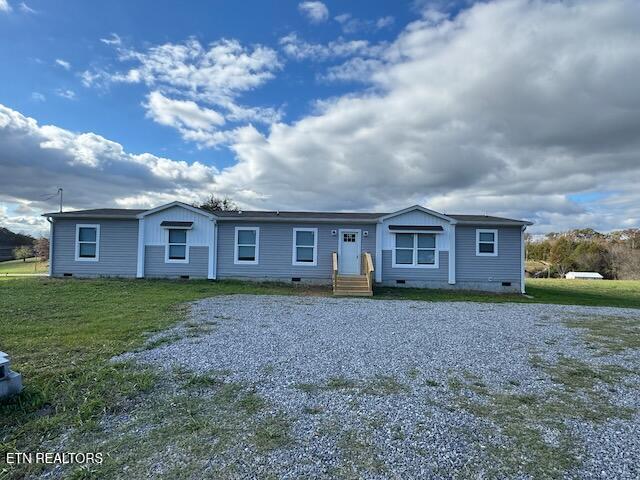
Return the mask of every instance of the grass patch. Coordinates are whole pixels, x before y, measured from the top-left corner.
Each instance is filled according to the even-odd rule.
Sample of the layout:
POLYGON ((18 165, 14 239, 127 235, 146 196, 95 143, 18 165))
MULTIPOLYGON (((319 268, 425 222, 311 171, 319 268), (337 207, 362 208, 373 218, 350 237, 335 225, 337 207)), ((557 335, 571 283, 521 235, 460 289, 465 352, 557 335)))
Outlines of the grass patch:
POLYGON ((326 383, 325 388, 331 390, 353 389, 357 387, 357 383, 353 380, 342 377, 331 377, 326 383))
POLYGON ((26 261, 20 260, 13 260, 0 262, 0 275, 11 274, 23 274, 46 273, 48 270, 48 261, 42 261, 38 258, 34 257, 26 259, 26 261))
POLYGON ((291 442, 290 427, 288 420, 282 415, 276 415, 265 418, 257 427, 252 440, 258 451, 264 451, 282 448, 291 442))
POLYGON ((528 279, 526 283, 527 293, 532 296, 534 301, 544 303, 566 304, 596 306, 608 306, 634 308, 640 308, 640 280, 610 280, 592 281, 557 279, 528 279))
POLYGON ((383 452, 379 452, 370 440, 370 435, 353 430, 346 430, 340 437, 337 444, 343 456, 343 463, 333 474, 338 477, 355 478, 361 478, 373 475, 379 476, 385 472, 386 468, 381 458, 383 452))
POLYGON ((571 328, 575 328, 584 329, 583 335, 583 340, 589 345, 599 350, 604 354, 621 352, 630 349, 640 349, 640 319, 611 316, 603 316, 601 317, 592 317, 571 319, 567 319, 562 323, 571 328))
POLYGON ((391 395, 409 392, 409 387, 391 376, 385 375, 375 375, 374 377, 362 380, 356 380, 343 377, 331 377, 324 384, 312 383, 299 383, 295 385, 295 388, 309 394, 315 394, 322 391, 336 391, 347 390, 366 395, 391 395))
MULTIPOLYGON (((216 295, 241 293, 250 294, 329 294, 328 289, 308 288, 295 288, 281 284, 262 283, 148 280, 88 280, 0 277, 0 328, 2 332, 2 349, 11 355, 14 370, 22 372, 25 389, 20 395, 0 401, 0 456, 7 451, 40 451, 44 445, 56 445, 61 435, 71 430, 90 430, 97 427, 104 414, 114 414, 153 387, 158 380, 153 372, 129 365, 111 364, 108 359, 125 352, 141 349, 151 334, 168 328, 184 318, 182 303, 216 295)), ((9 471, 9 477, 22 478, 26 470, 16 468, 9 471)), ((231 398, 236 398, 228 386, 221 391, 231 398)), ((205 379, 191 380, 201 388, 205 379)), ((251 410, 255 402, 247 400, 245 407, 251 410)))
POLYGON ((591 281, 556 279, 527 279, 526 284, 527 296, 516 294, 497 294, 469 291, 442 290, 430 289, 383 287, 375 289, 373 299, 384 299, 432 301, 466 301, 490 303, 503 303, 507 302, 524 303, 544 303, 574 305, 624 307, 631 308, 640 308, 640 281, 634 280, 613 280, 591 281))
POLYGON ((304 407, 303 409, 303 413, 307 414, 312 415, 320 414, 324 412, 324 408, 317 406, 312 406, 308 407, 304 407))
POLYGON ((630 419, 633 413, 632 409, 617 407, 596 386, 601 383, 612 386, 617 384, 634 372, 615 365, 593 366, 577 359, 562 357, 555 363, 546 362, 537 355, 532 355, 530 363, 550 377, 557 386, 541 395, 491 390, 475 376, 468 374, 462 379, 456 377, 449 380, 449 386, 455 396, 457 405, 478 417, 486 419, 498 427, 506 441, 488 447, 489 458, 484 468, 491 477, 518 477, 524 475, 533 478, 562 478, 580 463, 581 449, 577 439, 572 437, 565 423, 569 419, 578 421, 603 422, 613 418, 630 419))

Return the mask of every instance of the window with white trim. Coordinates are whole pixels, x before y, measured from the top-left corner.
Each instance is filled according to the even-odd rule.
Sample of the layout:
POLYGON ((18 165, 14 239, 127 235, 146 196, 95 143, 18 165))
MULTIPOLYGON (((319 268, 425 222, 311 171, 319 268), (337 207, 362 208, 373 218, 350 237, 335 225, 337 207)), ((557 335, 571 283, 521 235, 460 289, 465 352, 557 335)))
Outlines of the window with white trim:
POLYGON ((234 264, 257 264, 259 256, 259 227, 236 227, 235 232, 235 245, 234 264))
POLYGON ((100 225, 94 224, 76 224, 76 237, 75 260, 78 261, 98 261, 99 257, 99 247, 100 225))
POLYGON ((293 228, 293 242, 292 265, 311 266, 317 266, 317 238, 318 232, 317 228, 293 228))
POLYGON ((476 256, 497 256, 498 252, 498 231, 494 229, 476 229, 476 256))
POLYGON ((174 228, 176 229, 170 228, 167 231, 167 241, 165 261, 171 263, 171 262, 184 263, 188 262, 187 230, 183 228, 182 229, 174 228))
POLYGON ((395 243, 393 263, 393 267, 411 267, 436 268, 438 264, 438 256, 436 248, 436 238, 435 234, 412 233, 395 233, 395 243))

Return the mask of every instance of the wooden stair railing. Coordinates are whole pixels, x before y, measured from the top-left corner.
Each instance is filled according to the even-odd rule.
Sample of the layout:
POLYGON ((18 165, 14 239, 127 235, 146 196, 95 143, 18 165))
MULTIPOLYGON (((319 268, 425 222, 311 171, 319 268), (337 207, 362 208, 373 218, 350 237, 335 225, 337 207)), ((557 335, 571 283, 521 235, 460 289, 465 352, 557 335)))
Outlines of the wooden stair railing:
POLYGON ((374 270, 372 258, 370 252, 364 252, 362 256, 362 262, 361 273, 366 276, 368 289, 372 292, 373 286, 373 276, 374 270))
POLYGON ((364 252, 361 256, 360 275, 338 275, 338 257, 336 252, 332 252, 333 269, 332 273, 333 293, 337 296, 371 296, 373 293, 373 262, 370 253, 364 252))

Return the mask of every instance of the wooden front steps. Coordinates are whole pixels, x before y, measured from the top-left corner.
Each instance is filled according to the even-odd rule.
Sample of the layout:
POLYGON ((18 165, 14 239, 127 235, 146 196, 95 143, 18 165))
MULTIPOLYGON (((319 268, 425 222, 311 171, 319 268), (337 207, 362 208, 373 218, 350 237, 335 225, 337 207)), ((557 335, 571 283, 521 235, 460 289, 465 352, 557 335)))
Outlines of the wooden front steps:
POLYGON ((348 276, 344 275, 337 275, 334 290, 333 292, 335 296, 372 296, 373 294, 372 290, 369 286, 368 280, 366 275, 352 275, 348 276))

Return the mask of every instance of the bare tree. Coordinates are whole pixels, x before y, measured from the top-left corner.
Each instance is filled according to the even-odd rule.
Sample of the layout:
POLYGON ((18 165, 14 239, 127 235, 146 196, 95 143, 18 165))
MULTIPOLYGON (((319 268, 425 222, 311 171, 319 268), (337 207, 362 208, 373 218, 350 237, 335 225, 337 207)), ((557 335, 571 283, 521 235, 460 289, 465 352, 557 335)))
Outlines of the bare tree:
POLYGON ((22 259, 25 263, 27 258, 29 258, 33 256, 33 252, 30 246, 21 246, 14 249, 13 253, 16 259, 22 259))
POLYGON ((221 198, 214 195, 210 195, 203 203, 195 206, 199 208, 213 213, 219 211, 239 211, 238 207, 232 200, 227 197, 221 198))
POLYGON ((612 259, 612 268, 614 272, 615 278, 622 280, 640 280, 640 251, 637 249, 631 249, 622 245, 613 245, 610 250, 612 259))
POLYGON ((45 237, 40 237, 42 238, 37 239, 34 246, 35 255, 42 260, 49 260, 49 239, 45 237))

